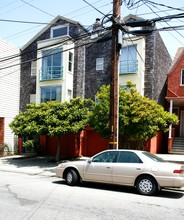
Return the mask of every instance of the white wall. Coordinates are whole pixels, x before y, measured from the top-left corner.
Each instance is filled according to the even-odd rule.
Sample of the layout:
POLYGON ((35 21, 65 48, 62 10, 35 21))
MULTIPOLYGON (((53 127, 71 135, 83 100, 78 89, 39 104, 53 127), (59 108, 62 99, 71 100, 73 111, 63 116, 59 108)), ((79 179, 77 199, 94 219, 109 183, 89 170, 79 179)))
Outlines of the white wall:
POLYGON ((5 118, 4 139, 4 143, 8 144, 12 151, 14 151, 14 148, 16 144, 16 140, 9 126, 9 124, 18 113, 19 115, 19 104, 20 82, 20 63, 19 56, 16 57, 12 59, 12 56, 20 54, 19 53, 19 49, 15 47, 7 42, 0 40, 0 117, 1 117, 5 118), (9 58, 6 61, 5 58, 9 58))
POLYGON ((66 42, 58 46, 51 46, 54 44, 58 44, 56 43, 61 42, 61 39, 56 38, 50 39, 49 39, 41 41, 38 42, 38 48, 47 47, 47 49, 62 47, 63 49, 62 59, 63 71, 63 79, 59 80, 55 80, 39 81, 39 70, 41 69, 42 65, 42 58, 41 60, 42 53, 40 49, 37 55, 38 60, 37 63, 37 70, 36 89, 36 103, 40 103, 40 87, 45 86, 62 86, 62 90, 61 93, 62 97, 62 101, 68 101, 68 89, 73 91, 73 71, 71 72, 68 71, 68 58, 69 52, 70 50, 73 54, 74 52, 74 45, 72 41, 68 41, 66 44, 66 42))
POLYGON ((136 44, 137 46, 137 54, 138 66, 138 70, 137 74, 121 74, 119 77, 119 83, 120 87, 122 84, 123 86, 126 85, 127 81, 131 81, 136 84, 136 88, 141 95, 144 96, 144 83, 145 65, 145 38, 143 37, 136 37, 132 38, 126 38, 123 43, 123 46, 126 46, 136 44))

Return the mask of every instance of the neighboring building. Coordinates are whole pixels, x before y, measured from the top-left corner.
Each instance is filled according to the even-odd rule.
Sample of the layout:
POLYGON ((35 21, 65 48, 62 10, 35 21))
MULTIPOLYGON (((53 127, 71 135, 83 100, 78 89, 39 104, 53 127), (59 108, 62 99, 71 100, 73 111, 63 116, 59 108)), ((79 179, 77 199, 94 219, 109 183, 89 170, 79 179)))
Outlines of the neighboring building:
POLYGON ((170 126, 168 147, 170 152, 178 152, 184 154, 184 47, 182 47, 178 49, 174 59, 171 66, 170 70, 168 74, 167 87, 167 95, 166 93, 167 106, 168 110, 172 113, 174 113, 178 116, 179 120, 179 124, 170 126))
POLYGON ((12 121, 15 116, 19 114, 19 105, 20 83, 20 70, 19 49, 15 47, 7 42, 0 40, 0 144, 7 144, 9 148, 9 150, 13 152, 14 151, 16 146, 17 146, 17 141, 8 124, 12 121))

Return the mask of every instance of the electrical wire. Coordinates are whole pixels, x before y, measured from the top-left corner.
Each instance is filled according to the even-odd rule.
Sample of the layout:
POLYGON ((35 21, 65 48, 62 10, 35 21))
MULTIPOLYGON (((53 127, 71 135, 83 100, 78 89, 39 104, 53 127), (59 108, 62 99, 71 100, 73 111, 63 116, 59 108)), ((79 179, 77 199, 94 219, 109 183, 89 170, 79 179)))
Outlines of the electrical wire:
POLYGON ((169 9, 181 11, 184 11, 182 8, 178 8, 170 6, 164 4, 158 3, 148 0, 143 0, 143 2, 147 1, 145 2, 149 3, 153 5, 165 7, 169 9))
MULTIPOLYGON (((1 70, 7 69, 15 66, 20 65, 31 62, 31 61, 35 61, 51 55, 58 54, 56 53, 53 53, 49 54, 47 56, 43 56, 39 58, 36 58, 21 62, 22 63, 10 65, 5 67, 1 68, 0 69, 1 70)), ((69 39, 68 39, 61 42, 58 42, 54 44, 42 47, 37 49, 37 51, 42 50, 47 48, 51 48, 51 47, 59 45, 58 46, 58 47, 54 48, 55 50, 59 48, 62 45, 68 41, 70 40, 71 41, 72 39, 73 38, 69 39)), ((10 59, 14 59, 20 57, 21 55, 25 55, 31 53, 33 53, 33 51, 29 51, 27 52, 22 54, 18 54, 13 57, 7 57, 6 59, 0 60, 0 62, 4 62, 10 60, 10 59)), ((89 45, 96 42, 89 42, 85 43, 78 46, 75 46, 72 48, 67 49, 62 51, 62 53, 73 49, 76 49, 83 46, 89 45)), ((89 37, 89 36, 88 32, 87 34, 79 36, 79 37, 74 39, 73 37, 74 42, 75 41, 77 41, 83 39, 84 41, 84 35, 85 37, 89 37)), ((94 31, 92 34, 91 32, 91 35, 95 33, 94 31)), ((96 40, 97 43, 98 39, 98 37, 96 40)), ((98 32, 100 31, 95 31, 98 32)), ((14 60, 13 62, 15 62, 14 60)))
MULTIPOLYGON (((142 0, 144 1, 146 6, 155 14, 160 18, 156 19, 159 21, 160 19, 160 21, 164 19, 162 18, 156 13, 154 11, 146 2, 148 1, 149 2, 148 0, 142 0)), ((184 45, 181 41, 180 41, 171 33, 170 33, 174 39, 178 41, 181 45, 184 45)), ((184 38, 184 36, 179 33, 178 31, 173 28, 174 32, 175 30, 176 32, 177 33, 184 38)), ((172 28, 166 20, 165 22, 170 28, 172 28)), ((172 19, 172 16, 167 16, 167 19, 170 19, 168 18, 172 19)), ((178 15, 174 16, 177 17, 177 16, 178 15)), ((182 15, 179 16, 180 18, 181 16, 182 15)), ((183 17, 183 12, 182 14, 183 17)), ((161 25, 163 26, 162 23, 161 25)))
POLYGON ((42 24, 43 25, 44 24, 45 25, 50 23, 40 22, 29 21, 17 20, 12 20, 4 19, 0 19, 0 22, 7 22, 20 23, 34 24, 42 24))
POLYGON ((55 16, 37 7, 23 0, 19 0, 33 8, 38 10, 42 12, 47 15, 52 16, 50 17, 55 17, 55 16))
MULTIPOLYGON (((33 28, 24 30, 25 31, 22 31, 10 36, 7 36, 6 39, 14 39, 14 36, 18 35, 16 38, 20 36, 21 33, 24 33, 30 31, 28 30, 32 30, 40 26, 41 25, 37 26, 33 28)), ((73 11, 63 16, 65 16, 71 14, 73 15, 74 12, 81 12, 82 11, 81 10, 86 8, 89 7, 88 5, 86 6, 81 8, 73 11)), ((111 3, 107 3, 99 6, 97 7, 100 8, 106 6, 110 4, 112 4, 112 1, 111 3)), ((104 0, 100 0, 93 2, 93 4, 97 4, 103 1, 104 0)), ((31 22, 23 21, 13 21, 15 22, 26 23, 30 23, 31 25, 31 22)), ((90 11, 88 11, 84 13, 83 14, 84 14, 88 13, 90 11)), ((80 13, 81 16, 82 14, 83 13, 80 13)), ((42 22, 37 22, 40 23, 42 22)), ((47 24, 46 21, 45 23, 47 24)), ((89 25, 88 28, 90 27, 89 25)), ((89 10, 91 11, 93 10, 89 10)), ((74 17, 76 17, 75 15, 74 17)), ((86 27, 87 29, 87 26, 86 27)))

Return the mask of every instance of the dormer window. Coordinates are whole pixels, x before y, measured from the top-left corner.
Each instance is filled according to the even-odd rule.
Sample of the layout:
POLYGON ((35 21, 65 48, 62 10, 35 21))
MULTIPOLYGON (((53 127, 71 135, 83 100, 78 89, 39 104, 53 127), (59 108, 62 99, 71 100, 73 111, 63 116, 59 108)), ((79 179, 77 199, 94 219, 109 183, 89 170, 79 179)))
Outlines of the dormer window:
POLYGON ((51 28, 51 38, 54 38, 64 36, 69 35, 69 26, 67 25, 59 25, 61 26, 56 26, 51 28))

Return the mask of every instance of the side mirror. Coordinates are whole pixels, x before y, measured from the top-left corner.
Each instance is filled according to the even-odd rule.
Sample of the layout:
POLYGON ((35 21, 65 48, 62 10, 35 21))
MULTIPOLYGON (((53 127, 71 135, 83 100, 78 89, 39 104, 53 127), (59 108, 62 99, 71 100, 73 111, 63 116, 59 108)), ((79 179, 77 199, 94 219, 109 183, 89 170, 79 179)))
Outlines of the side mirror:
POLYGON ((92 161, 92 158, 90 158, 86 161, 89 163, 93 162, 92 161))

